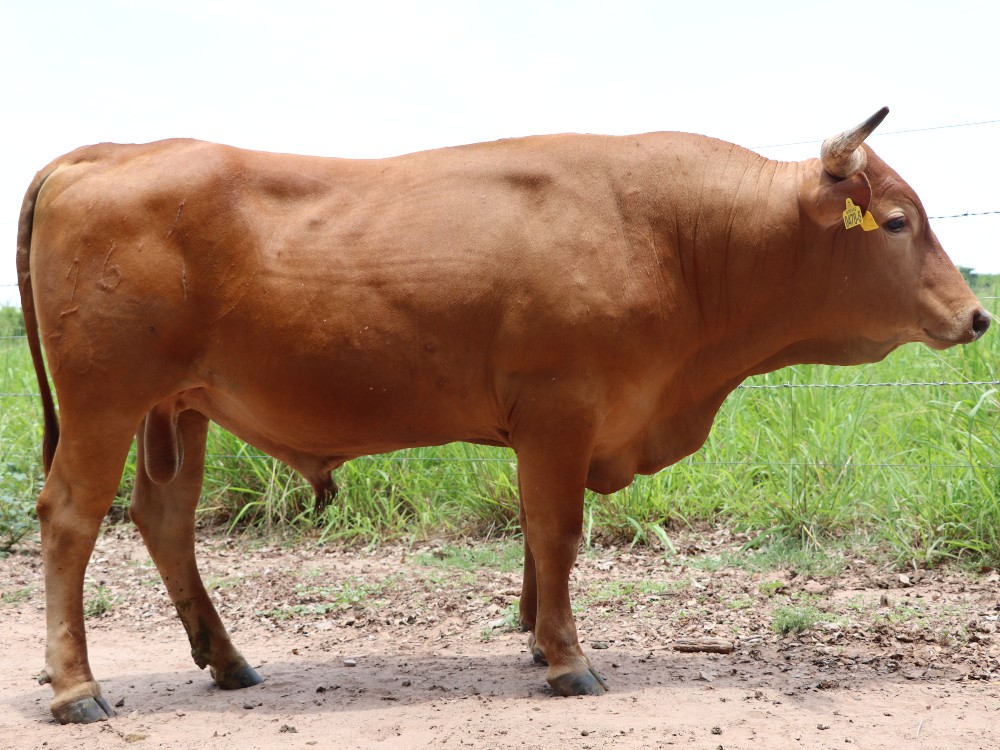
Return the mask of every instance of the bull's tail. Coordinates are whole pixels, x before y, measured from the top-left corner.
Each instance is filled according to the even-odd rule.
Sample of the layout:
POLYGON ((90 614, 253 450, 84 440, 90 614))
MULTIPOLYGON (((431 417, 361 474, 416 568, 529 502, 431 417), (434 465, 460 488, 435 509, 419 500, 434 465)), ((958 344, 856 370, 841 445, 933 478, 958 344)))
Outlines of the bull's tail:
POLYGON ((36 199, 45 180, 55 169, 50 168, 37 174, 25 194, 19 219, 16 258, 21 305, 29 347, 42 401, 44 425, 43 442, 43 465, 46 476, 50 469, 59 438, 59 423, 44 363, 30 273, 30 256, 33 222, 36 199))

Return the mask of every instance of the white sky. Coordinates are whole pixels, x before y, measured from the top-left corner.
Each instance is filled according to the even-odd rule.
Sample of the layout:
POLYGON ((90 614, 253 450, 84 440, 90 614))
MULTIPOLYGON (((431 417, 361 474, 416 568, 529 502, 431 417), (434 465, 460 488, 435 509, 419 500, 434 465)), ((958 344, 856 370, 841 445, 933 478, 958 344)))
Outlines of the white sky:
MULTIPOLYGON (((1000 120, 1000 43, 1000 3, 967 0, 848 3, 772 2, 634 2, 615 0, 453 2, 206 0, 156 2, 101 0, 5 0, 0 6, 0 125, 7 145, 0 153, 0 303, 16 301, 14 254, 17 218, 24 189, 37 169, 75 146, 102 141, 138 142, 185 135, 257 149, 352 157, 378 157, 455 144, 546 132, 636 133, 662 129, 701 132, 751 147, 808 140, 804 146, 758 149, 772 158, 801 159, 817 155, 821 139, 859 122, 885 103, 892 109, 883 132, 1000 120)), ((931 216, 1000 210, 1000 122, 872 138, 871 144, 920 194, 931 216)), ((1000 272, 1000 215, 935 221, 935 230, 955 262, 988 273, 1000 272)))

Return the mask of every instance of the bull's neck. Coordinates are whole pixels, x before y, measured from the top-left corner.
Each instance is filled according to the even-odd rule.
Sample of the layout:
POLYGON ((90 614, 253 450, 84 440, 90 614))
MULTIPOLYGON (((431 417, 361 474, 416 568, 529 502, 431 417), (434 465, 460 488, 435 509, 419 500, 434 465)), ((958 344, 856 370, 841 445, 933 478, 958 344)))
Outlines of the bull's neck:
POLYGON ((687 350, 687 361, 698 370, 714 372, 721 380, 737 382, 750 375, 794 364, 821 361, 836 348, 822 302, 830 292, 824 281, 833 270, 828 255, 825 261, 816 247, 820 238, 814 226, 801 214, 799 194, 815 163, 777 162, 728 144, 708 141, 696 160, 676 170, 680 187, 677 194, 663 196, 674 208, 671 221, 661 223, 664 283, 677 287, 672 298, 684 301, 691 311, 688 330, 678 333, 684 339, 674 351, 687 350))

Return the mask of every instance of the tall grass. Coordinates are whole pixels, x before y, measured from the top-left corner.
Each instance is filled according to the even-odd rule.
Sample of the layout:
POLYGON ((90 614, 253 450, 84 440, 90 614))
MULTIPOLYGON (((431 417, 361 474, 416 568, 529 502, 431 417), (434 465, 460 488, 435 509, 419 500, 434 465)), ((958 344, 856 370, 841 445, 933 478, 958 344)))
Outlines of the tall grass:
MULTIPOLYGON (((771 539, 796 539, 820 545, 840 537, 859 535, 890 548, 900 560, 932 564, 955 556, 982 564, 1000 564, 1000 399, 994 385, 857 387, 877 383, 996 381, 1000 333, 992 330, 980 343, 937 353, 921 346, 903 347, 881 363, 854 368, 794 367, 752 379, 747 385, 840 386, 836 387, 740 388, 726 401, 704 448, 693 456, 610 497, 587 495, 585 520, 588 539, 610 536, 628 541, 670 543, 665 528, 709 522, 723 522, 753 533, 762 544, 771 539)), ((201 514, 234 527, 318 528, 322 537, 375 541, 391 536, 459 533, 504 534, 517 527, 516 467, 510 451, 460 444, 357 459, 336 472, 341 494, 322 514, 315 514, 309 484, 280 464, 218 429, 212 429, 201 514)), ((39 485, 40 414, 36 398, 3 395, 0 399, 0 498, 6 506, 29 509, 39 485)), ((0 339, 0 393, 31 393, 37 390, 23 339, 0 339)), ((133 476, 132 466, 126 469, 119 502, 125 502, 133 476)), ((981 296, 997 297, 997 288, 980 289, 981 296)), ((997 299, 983 300, 995 313, 997 299)))
POLYGON ((0 555, 34 527, 34 498, 40 487, 41 408, 38 399, 25 395, 5 395, 35 393, 37 389, 28 351, 23 339, 16 338, 21 332, 17 325, 17 318, 0 307, 0 395, 0 421, 0 555))

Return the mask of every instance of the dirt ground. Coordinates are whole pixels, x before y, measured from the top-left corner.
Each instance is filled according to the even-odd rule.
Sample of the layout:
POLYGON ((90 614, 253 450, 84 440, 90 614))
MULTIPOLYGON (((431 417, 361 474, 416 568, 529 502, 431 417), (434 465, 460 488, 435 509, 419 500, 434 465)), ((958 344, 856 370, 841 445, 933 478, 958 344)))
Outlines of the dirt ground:
POLYGON ((368 551, 328 545, 287 546, 203 534, 198 548, 202 572, 237 645, 265 678, 264 684, 241 691, 221 691, 192 663, 184 634, 141 542, 130 525, 107 528, 92 558, 86 591, 91 665, 118 717, 96 725, 59 727, 49 715, 50 689, 35 682, 44 654, 43 594, 37 541, 29 541, 0 563, 0 619, 5 635, 0 661, 0 748, 49 750, 123 747, 190 748, 369 748, 374 747, 589 748, 995 748, 1000 740, 1000 575, 995 571, 908 571, 842 558, 831 576, 787 566, 767 569, 739 550, 743 540, 724 531, 691 535, 670 557, 651 550, 606 547, 583 554, 571 582, 581 643, 613 690, 600 698, 560 698, 544 684, 544 668, 532 663, 524 635, 510 627, 521 585, 516 545, 419 544, 368 551), (678 639, 712 636, 732 642, 730 654, 677 652, 678 639), (775 621, 806 628, 778 634, 775 621))

